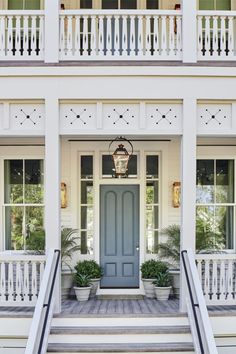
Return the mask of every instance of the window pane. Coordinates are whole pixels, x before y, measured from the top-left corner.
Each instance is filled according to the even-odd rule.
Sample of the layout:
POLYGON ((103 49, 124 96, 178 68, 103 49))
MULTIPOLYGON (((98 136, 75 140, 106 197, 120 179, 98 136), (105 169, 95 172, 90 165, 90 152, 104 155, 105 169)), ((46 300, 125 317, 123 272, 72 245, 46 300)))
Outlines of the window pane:
POLYGON ((81 209, 81 229, 86 229, 93 230, 93 207, 82 206, 81 209))
POLYGON ((45 247, 45 243, 44 222, 43 224, 44 216, 44 208, 42 207, 35 207, 31 206, 29 207, 25 207, 25 224, 26 246, 26 250, 44 251, 45 247))
POLYGON ((231 249, 233 247, 233 243, 232 239, 233 235, 233 207, 221 207, 210 206, 206 207, 197 207, 196 220, 196 246, 197 250, 219 250, 227 248, 231 249))
POLYGON ((216 10, 231 10, 231 0, 216 0, 216 10))
POLYGON ((147 206, 146 211, 146 229, 157 229, 158 227, 158 206, 147 206))
POLYGON ((40 0, 24 0, 25 4, 25 10, 39 10, 40 8, 40 0))
POLYGON ((146 174, 147 178, 158 178, 158 156, 154 155, 150 155, 146 157, 146 174))
POLYGON ((82 231, 81 234, 81 254, 93 254, 93 232, 91 231, 82 231))
POLYGON ((213 203, 214 201, 214 160, 198 160, 197 163, 197 178, 196 185, 197 183, 196 190, 196 199, 197 203, 213 203))
POLYGON ((16 206, 12 207, 8 206, 10 207, 5 207, 5 249, 8 250, 23 250, 24 248, 23 225, 23 207, 18 207, 16 206))
POLYGON ((23 0, 8 0, 8 9, 11 10, 15 10, 20 9, 18 10, 23 10, 23 0))
POLYGON ((120 5, 121 9, 136 9, 137 7, 137 0, 120 0, 120 5))
POLYGON ((43 194, 44 190, 43 185, 44 181, 43 164, 43 160, 25 160, 25 203, 43 203, 43 194))
POLYGON ((147 182, 146 191, 146 204, 157 204, 158 202, 158 181, 149 181, 147 182))
POLYGON ((158 1, 159 0, 147 0, 146 3, 146 8, 149 9, 157 9, 159 8, 158 1))
POLYGON ((102 0, 102 9, 118 9, 118 0, 102 0))
POLYGON ((80 0, 80 8, 83 9, 92 9, 92 0, 80 0))
POLYGON ((216 214, 215 221, 215 228, 216 240, 218 235, 220 235, 220 237, 219 242, 223 237, 223 248, 228 249, 233 249, 233 233, 234 235, 233 228, 233 217, 234 211, 233 213, 234 208, 231 206, 223 206, 221 207, 216 207, 215 216, 216 214))
POLYGON ((13 204, 23 203, 23 161, 21 160, 5 160, 4 163, 4 183, 5 203, 15 203, 13 204))
POLYGON ((147 230, 146 235, 146 252, 150 254, 151 253, 153 254, 158 252, 158 231, 147 230))
POLYGON ((199 9, 202 10, 214 10, 214 0, 199 0, 199 9))
POLYGON ((81 178, 85 178, 92 179, 93 177, 93 156, 81 156, 81 178))
POLYGON ((92 182, 82 181, 81 184, 81 204, 93 204, 93 184, 92 182))
POLYGON ((216 203, 233 203, 234 201, 234 161, 232 160, 217 160, 216 163, 216 203))

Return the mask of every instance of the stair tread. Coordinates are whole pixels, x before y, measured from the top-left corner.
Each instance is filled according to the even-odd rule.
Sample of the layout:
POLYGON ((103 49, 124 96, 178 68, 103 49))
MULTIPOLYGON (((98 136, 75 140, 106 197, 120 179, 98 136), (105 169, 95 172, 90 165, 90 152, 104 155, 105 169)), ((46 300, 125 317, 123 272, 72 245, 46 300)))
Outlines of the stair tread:
POLYGON ((165 326, 160 326, 104 326, 92 326, 87 327, 83 326, 84 327, 74 326, 59 326, 51 328, 51 334, 146 334, 171 333, 169 334, 178 333, 190 333, 190 327, 185 325, 173 326, 165 326))
POLYGON ((152 344, 146 343, 102 343, 83 344, 71 343, 52 343, 48 345, 47 353, 54 352, 72 352, 70 353, 77 352, 85 352, 89 353, 98 352, 118 352, 116 353, 125 352, 152 352, 175 351, 183 352, 193 350, 193 346, 192 343, 186 342, 173 342, 171 343, 150 343, 152 344))

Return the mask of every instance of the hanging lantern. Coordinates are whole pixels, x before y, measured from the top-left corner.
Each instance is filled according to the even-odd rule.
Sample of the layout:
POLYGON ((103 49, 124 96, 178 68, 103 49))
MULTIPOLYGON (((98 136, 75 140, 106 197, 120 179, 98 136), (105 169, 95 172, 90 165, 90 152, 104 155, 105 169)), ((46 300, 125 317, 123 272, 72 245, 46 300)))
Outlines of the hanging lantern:
POLYGON ((114 166, 115 176, 118 177, 122 177, 127 176, 128 166, 129 160, 133 153, 133 146, 130 141, 123 137, 117 137, 110 143, 109 148, 110 150, 111 145, 115 142, 120 142, 118 146, 112 155, 114 166), (122 142, 126 142, 130 145, 131 149, 131 152, 129 153, 122 142))

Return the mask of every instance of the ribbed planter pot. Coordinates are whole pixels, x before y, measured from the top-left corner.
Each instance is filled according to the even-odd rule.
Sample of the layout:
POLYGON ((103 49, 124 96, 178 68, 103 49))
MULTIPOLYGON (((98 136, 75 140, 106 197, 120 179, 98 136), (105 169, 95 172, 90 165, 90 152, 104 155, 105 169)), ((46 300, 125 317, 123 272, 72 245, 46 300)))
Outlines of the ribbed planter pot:
POLYGON ((142 279, 145 292, 146 297, 151 298, 155 298, 154 284, 152 283, 156 280, 154 279, 142 279))
POLYGON ((179 300, 180 294, 180 270, 178 269, 170 269, 169 273, 172 278, 173 293, 174 297, 178 298, 179 300))
POLYGON ((171 286, 167 287, 154 287, 155 291, 156 299, 161 301, 165 301, 168 300, 170 294, 171 288, 171 286))
POLYGON ((65 300, 69 298, 72 287, 73 281, 73 275, 71 271, 62 271, 61 276, 61 294, 62 300, 65 300))
POLYGON ((94 298, 96 295, 97 291, 101 278, 97 278, 95 279, 91 279, 90 281, 91 285, 91 289, 89 297, 92 298, 94 298))
POLYGON ((74 287, 75 292, 77 300, 80 301, 86 301, 88 300, 91 288, 91 286, 87 287, 74 287))

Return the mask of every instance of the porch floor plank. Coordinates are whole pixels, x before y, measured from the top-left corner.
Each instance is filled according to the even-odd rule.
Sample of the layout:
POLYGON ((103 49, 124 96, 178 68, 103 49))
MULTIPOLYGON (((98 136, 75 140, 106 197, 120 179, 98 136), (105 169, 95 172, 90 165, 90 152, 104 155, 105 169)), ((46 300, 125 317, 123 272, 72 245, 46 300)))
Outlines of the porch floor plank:
MULTIPOLYGON (((62 301, 62 311, 58 316, 80 317, 91 316, 134 316, 154 316, 170 314, 171 315, 179 315, 179 300, 171 298, 167 301, 158 301, 155 299, 150 299, 144 297, 144 299, 92 299, 83 303, 74 299, 62 301)), ((17 315, 17 317, 32 317, 34 309, 33 307, 9 307, 0 307, 0 317, 13 317, 17 315)), ((236 316, 236 306, 208 306, 209 316, 220 316, 229 315, 236 316)))

